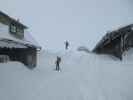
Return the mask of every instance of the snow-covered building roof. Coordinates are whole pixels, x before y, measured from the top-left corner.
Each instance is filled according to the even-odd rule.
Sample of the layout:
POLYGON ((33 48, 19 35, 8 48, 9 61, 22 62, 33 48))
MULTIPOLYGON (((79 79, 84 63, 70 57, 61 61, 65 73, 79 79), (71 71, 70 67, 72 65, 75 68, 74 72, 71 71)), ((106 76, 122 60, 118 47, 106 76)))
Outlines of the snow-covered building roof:
POLYGON ((9 20, 14 22, 20 25, 24 28, 29 28, 27 26, 23 24, 19 21, 11 17, 4 13, 5 12, 0 11, 0 15, 1 15, 5 17, 9 20))
POLYGON ((3 48, 27 48, 29 46, 26 46, 26 45, 12 40, 4 39, 0 39, 0 47, 3 48))
POLYGON ((97 53, 98 54, 107 54, 112 55, 120 59, 121 60, 122 60, 123 54, 126 51, 133 47, 133 24, 131 24, 126 26, 125 26, 113 31, 106 34, 102 39, 96 46, 93 50, 93 52, 97 53))
MULTIPOLYGON (((18 21, 10 17, 6 14, 0 11, 0 41, 2 44, 2 45, 0 44, 0 46, 4 46, 3 45, 3 44, 7 44, 5 42, 1 42, 1 40, 9 40, 13 42, 14 40, 14 42, 18 42, 19 44, 20 45, 21 44, 32 47, 37 48, 41 48, 41 47, 30 34, 26 29, 27 29, 27 26, 26 26, 18 21), (16 23, 16 25, 21 26, 23 30, 23 33, 22 32, 21 34, 23 34, 23 37, 24 38, 18 38, 15 36, 14 35, 16 34, 17 36, 17 33, 14 34, 11 34, 10 31, 10 25, 12 22, 12 21, 16 23), (6 19, 7 21, 8 22, 5 21, 6 19), (5 18, 4 20, 2 19, 5 18), (9 24, 6 24, 7 23, 9 24)), ((16 46, 21 47, 19 46, 18 45, 18 43, 15 47, 16 47, 16 46)), ((11 43, 10 43, 11 45, 13 44, 11 43)), ((18 33, 19 35, 20 33, 19 33, 18 33)))
POLYGON ((115 30, 111 31, 107 33, 106 34, 98 43, 93 50, 94 51, 98 48, 99 48, 109 43, 110 43, 111 40, 113 40, 119 36, 125 34, 127 34, 128 31, 133 30, 133 24, 129 24, 131 25, 122 26, 118 28, 115 30))
MULTIPOLYGON (((18 38, 16 38, 10 34, 9 33, 7 29, 8 29, 7 26, 3 25, 0 23, 0 40, 4 40, 5 39, 5 40, 11 40, 19 43, 18 43, 25 44, 25 45, 28 45, 39 48, 41 47, 33 42, 34 40, 33 39, 27 40, 28 39, 28 37, 24 36, 24 38, 23 39, 18 39, 18 38)), ((30 38, 30 37, 29 37, 30 38)))

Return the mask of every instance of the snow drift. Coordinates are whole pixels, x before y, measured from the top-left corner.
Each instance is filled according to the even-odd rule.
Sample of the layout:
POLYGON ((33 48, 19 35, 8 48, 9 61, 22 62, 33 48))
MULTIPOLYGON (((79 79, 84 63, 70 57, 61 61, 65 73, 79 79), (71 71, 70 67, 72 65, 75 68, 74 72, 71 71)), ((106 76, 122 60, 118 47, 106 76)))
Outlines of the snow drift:
POLYGON ((0 64, 0 99, 3 100, 132 100, 133 98, 133 62, 132 64, 133 56, 133 49, 128 52, 127 51, 123 61, 122 62, 112 57, 110 57, 106 55, 96 55, 91 53, 77 52, 70 51, 54 53, 51 53, 47 51, 41 52, 39 55, 38 63, 38 67, 36 69, 32 70, 27 69, 24 65, 16 62, 10 62, 6 64, 0 64), (62 57, 61 70, 62 68, 61 72, 57 72, 53 69, 55 69, 55 60, 57 55, 62 57))

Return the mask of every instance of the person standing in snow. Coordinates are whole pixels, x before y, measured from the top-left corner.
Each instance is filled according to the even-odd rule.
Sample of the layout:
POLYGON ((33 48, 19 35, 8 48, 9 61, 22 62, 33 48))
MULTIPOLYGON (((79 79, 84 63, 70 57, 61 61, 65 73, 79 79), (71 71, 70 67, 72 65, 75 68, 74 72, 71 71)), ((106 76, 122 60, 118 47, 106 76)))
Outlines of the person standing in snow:
POLYGON ((65 43, 65 49, 67 50, 69 46, 69 42, 67 40, 65 43))
POLYGON ((55 63, 56 65, 56 70, 59 71, 60 71, 60 69, 61 57, 57 56, 57 59, 55 63))

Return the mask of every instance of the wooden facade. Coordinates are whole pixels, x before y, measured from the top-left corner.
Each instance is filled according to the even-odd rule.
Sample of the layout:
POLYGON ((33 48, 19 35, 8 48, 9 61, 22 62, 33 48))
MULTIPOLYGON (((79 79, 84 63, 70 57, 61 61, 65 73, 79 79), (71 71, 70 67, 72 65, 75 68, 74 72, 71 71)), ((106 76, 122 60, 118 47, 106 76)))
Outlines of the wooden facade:
MULTIPOLYGON (((32 69, 36 67, 37 63, 37 53, 38 49, 42 49, 39 46, 35 45, 30 42, 29 43, 27 39, 26 41, 24 35, 26 34, 24 33, 26 28, 28 27, 24 25, 18 20, 16 20, 4 13, 0 11, 0 22, 1 24, 6 26, 8 31, 7 31, 6 35, 7 33, 10 34, 6 36, 9 36, 4 38, 3 37, 1 38, 0 36, 0 58, 4 57, 2 58, 4 59, 8 58, 7 60, 13 61, 17 61, 21 62, 29 68, 32 69), (10 35, 11 37, 11 38, 9 37, 10 35)), ((1 34, 5 34, 5 32, 2 32, 0 31, 1 34)), ((4 60, 0 59, 1 61, 5 61, 4 60)))
POLYGON ((0 55, 7 55, 9 57, 10 61, 18 61, 22 63, 28 67, 28 68, 33 69, 35 66, 36 68, 37 62, 37 50, 33 48, 11 48, 13 49, 9 48, 0 48, 0 55))
POLYGON ((28 27, 19 22, 19 20, 14 19, 9 16, 6 14, 0 11, 0 23, 2 23, 8 26, 9 26, 9 33, 13 35, 13 36, 17 38, 22 39, 24 38, 24 30, 28 28, 28 27), (16 28, 15 31, 12 31, 12 28, 16 28))
POLYGON ((93 50, 93 52, 97 53, 98 54, 109 54, 119 58, 121 61, 122 59, 122 57, 124 52, 132 47, 133 47, 133 25, 131 24, 132 25, 128 25, 124 27, 120 28, 117 30, 107 33, 102 39, 96 46, 93 50))

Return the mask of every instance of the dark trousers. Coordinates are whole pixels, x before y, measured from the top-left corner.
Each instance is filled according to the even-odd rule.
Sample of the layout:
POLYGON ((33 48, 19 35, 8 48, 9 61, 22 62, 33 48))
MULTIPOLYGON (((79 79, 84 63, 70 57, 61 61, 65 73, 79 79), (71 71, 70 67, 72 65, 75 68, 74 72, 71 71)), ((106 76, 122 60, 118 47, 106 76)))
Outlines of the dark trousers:
POLYGON ((56 64, 56 70, 59 71, 60 69, 60 68, 59 64, 56 64))

